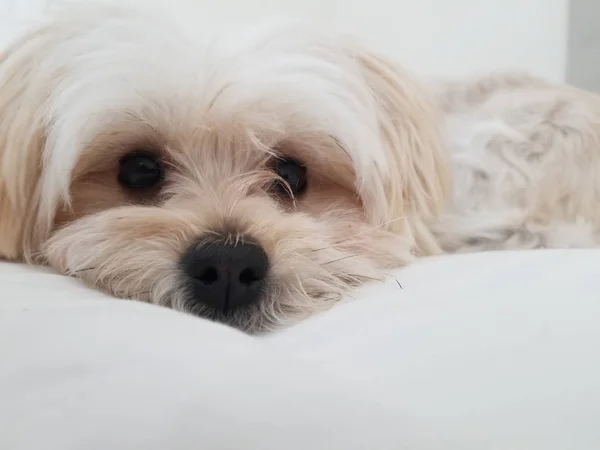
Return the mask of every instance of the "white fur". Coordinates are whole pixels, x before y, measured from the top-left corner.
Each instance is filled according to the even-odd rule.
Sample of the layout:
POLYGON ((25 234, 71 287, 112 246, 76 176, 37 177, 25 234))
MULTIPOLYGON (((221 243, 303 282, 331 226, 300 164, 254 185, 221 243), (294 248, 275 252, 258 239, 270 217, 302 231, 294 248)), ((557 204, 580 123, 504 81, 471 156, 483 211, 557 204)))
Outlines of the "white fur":
POLYGON ((600 97, 568 87, 557 86, 523 75, 504 75, 500 74, 438 86, 438 100, 443 112, 442 126, 447 148, 452 158, 454 185, 453 197, 441 219, 434 227, 444 247, 450 251, 463 251, 597 246, 600 241, 600 97))

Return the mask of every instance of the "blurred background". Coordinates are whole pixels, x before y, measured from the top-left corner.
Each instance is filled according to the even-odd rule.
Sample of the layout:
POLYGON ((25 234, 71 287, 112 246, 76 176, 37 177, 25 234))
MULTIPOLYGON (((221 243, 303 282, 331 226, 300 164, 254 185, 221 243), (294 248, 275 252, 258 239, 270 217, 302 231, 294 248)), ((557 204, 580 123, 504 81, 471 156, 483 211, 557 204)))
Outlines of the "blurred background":
MULTIPOLYGON (((358 35, 382 51, 398 59, 406 66, 421 75, 434 76, 459 76, 499 69, 508 70, 523 70, 556 81, 568 81, 582 87, 600 91, 600 26, 600 0, 136 0, 141 3, 166 2, 173 7, 184 5, 197 10, 197 14, 232 16, 237 20, 254 21, 264 16, 289 15, 305 18, 320 24, 358 35)), ((58 0, 0 0, 0 15, 4 24, 27 16, 58 0)))

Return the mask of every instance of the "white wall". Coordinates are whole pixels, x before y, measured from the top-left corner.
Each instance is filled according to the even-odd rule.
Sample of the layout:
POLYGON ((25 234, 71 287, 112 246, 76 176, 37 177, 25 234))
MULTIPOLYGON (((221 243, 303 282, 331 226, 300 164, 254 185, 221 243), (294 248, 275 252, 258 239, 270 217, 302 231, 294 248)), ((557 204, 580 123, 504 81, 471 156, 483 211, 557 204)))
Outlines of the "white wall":
MULTIPOLYGON (((252 21, 266 15, 281 14, 299 16, 361 36, 383 51, 398 58, 413 70, 425 75, 460 75, 497 69, 521 69, 555 80, 563 80, 565 76, 568 10, 568 0, 152 0, 172 5, 185 4, 196 9, 198 14, 233 16, 237 19, 252 21)), ((8 16, 9 5, 23 12, 30 5, 43 4, 45 0, 0 0, 0 15, 8 16)), ((137 0, 144 3, 150 0, 137 0)))
POLYGON ((340 24, 370 38, 386 51, 399 57, 417 71, 428 74, 460 75, 498 69, 521 69, 556 80, 563 80, 565 75, 568 10, 568 0, 346 0, 341 2, 337 15, 340 24))
POLYGON ((318 22, 360 35, 387 53, 398 57, 410 68, 420 73, 430 75, 461 75, 498 69, 511 69, 524 70, 558 81, 564 80, 566 70, 567 29, 568 21, 568 0, 180 0, 202 11, 208 9, 233 15, 251 21, 267 14, 288 14, 305 17, 318 22))

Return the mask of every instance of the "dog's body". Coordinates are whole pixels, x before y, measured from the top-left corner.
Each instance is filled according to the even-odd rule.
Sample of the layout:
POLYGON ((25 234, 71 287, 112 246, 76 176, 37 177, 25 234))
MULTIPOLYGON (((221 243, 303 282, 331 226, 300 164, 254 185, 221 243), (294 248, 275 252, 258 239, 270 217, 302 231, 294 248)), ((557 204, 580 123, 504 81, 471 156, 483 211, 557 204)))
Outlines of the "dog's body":
POLYGON ((594 247, 600 242, 600 109, 600 97, 568 86, 557 86, 529 76, 508 74, 491 76, 439 86, 437 100, 442 116, 442 126, 445 145, 452 158, 454 187, 452 199, 445 213, 433 227, 445 251, 467 251, 511 249, 594 247))
POLYGON ((420 257, 450 251, 596 245, 600 228, 600 181, 596 181, 600 156, 600 101, 595 95, 521 76, 499 76, 426 88, 390 62, 344 38, 300 27, 270 27, 246 34, 223 33, 215 40, 167 23, 162 17, 121 9, 103 8, 69 14, 33 31, 4 52, 0 60, 0 257, 43 263, 122 297, 144 300, 220 320, 249 331, 268 329, 326 308, 357 284, 384 277, 387 271, 420 257))

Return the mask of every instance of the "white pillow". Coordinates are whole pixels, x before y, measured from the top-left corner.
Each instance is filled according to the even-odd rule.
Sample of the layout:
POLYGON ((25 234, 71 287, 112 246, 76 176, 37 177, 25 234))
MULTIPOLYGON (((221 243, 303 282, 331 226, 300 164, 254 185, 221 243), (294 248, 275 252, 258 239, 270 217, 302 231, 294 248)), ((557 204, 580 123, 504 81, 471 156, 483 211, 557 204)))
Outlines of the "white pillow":
POLYGON ((345 304, 290 329, 261 337, 251 337, 226 327, 153 306, 112 299, 49 271, 8 264, 0 265, 0 450, 76 449, 97 450, 261 449, 412 449, 509 450, 600 449, 600 251, 572 250, 483 254, 429 259, 394 274, 398 281, 367 286, 345 304))

